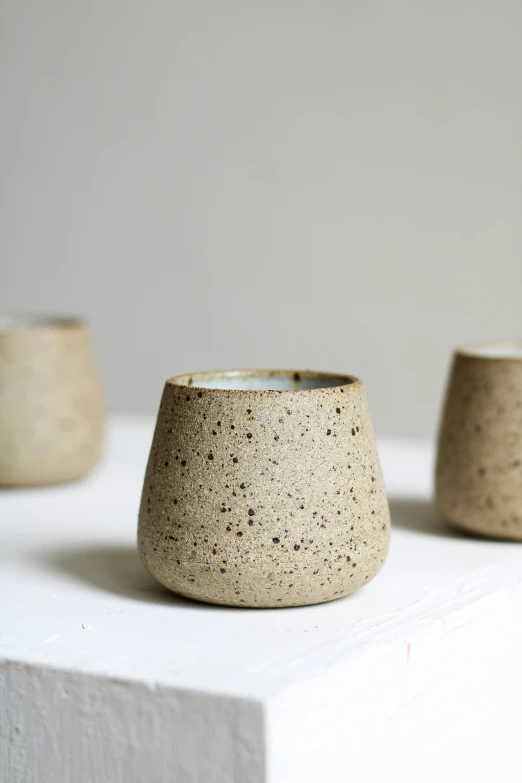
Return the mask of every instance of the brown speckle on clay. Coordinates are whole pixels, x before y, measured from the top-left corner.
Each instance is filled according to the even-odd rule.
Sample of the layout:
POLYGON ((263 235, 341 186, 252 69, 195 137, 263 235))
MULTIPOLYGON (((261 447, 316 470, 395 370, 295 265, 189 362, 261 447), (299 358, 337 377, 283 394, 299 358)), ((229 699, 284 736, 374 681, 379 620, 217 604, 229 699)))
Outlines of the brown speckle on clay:
POLYGON ((141 557, 152 575, 170 589, 198 600, 240 606, 295 606, 331 600, 355 591, 377 573, 386 557, 389 535, 389 513, 363 386, 352 377, 303 372, 262 372, 192 375, 192 403, 185 405, 188 375, 166 382, 146 477, 147 492, 141 504, 138 541, 141 557), (354 442, 350 427, 332 428, 332 416, 342 411, 341 403, 350 409, 354 435, 358 427, 363 434, 354 442), (156 546, 175 527, 177 540, 168 539, 166 551, 156 546), (177 470, 172 454, 185 453, 183 470, 177 470), (356 553, 360 568, 353 568, 351 560, 356 553))

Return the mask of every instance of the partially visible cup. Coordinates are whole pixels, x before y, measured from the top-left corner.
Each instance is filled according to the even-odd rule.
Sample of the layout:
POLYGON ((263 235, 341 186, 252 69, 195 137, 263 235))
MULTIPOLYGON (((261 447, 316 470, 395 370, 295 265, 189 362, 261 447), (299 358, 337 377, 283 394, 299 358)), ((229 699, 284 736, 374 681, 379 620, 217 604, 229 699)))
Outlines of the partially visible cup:
POLYGON ((0 486, 25 486, 50 484, 72 480, 83 476, 97 463, 102 453, 104 440, 104 409, 101 386, 86 324, 81 319, 58 316, 7 316, 0 316, 0 486))
POLYGON ((439 433, 436 472, 436 503, 438 510, 446 520, 461 528, 488 536, 522 540, 522 341, 480 343, 461 347, 455 353, 439 433))

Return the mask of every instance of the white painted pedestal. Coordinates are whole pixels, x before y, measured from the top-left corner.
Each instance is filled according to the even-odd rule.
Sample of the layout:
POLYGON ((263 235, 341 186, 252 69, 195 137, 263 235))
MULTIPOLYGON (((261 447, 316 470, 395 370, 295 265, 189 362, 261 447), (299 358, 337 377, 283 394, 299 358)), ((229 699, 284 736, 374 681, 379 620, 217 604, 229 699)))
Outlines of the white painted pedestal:
POLYGON ((522 775, 519 750, 522 703, 522 545, 476 539, 453 532, 437 520, 429 507, 433 453, 426 445, 395 441, 381 443, 381 457, 391 501, 394 526, 390 556, 380 576, 354 596, 325 605, 298 609, 242 610, 199 605, 179 598, 157 587, 142 569, 135 548, 137 510, 152 431, 150 420, 118 420, 113 423, 106 462, 83 483, 41 490, 5 491, 0 494, 1 573, 0 614, 0 782, 5 783, 313 783, 393 781, 519 781, 522 775))

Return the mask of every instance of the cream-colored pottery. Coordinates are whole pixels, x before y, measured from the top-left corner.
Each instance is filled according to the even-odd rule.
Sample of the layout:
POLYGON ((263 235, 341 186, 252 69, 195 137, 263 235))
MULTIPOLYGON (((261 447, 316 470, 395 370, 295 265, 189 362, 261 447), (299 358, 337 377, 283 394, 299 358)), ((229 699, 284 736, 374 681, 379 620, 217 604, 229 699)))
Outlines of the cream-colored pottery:
POLYGON ((436 472, 436 502, 438 510, 448 521, 461 528, 485 535, 513 539, 522 539, 522 342, 476 344, 458 349, 455 354, 440 428, 436 472))
POLYGON ((96 464, 102 452, 104 431, 104 411, 100 383, 86 325, 81 320, 59 317, 0 317, 0 486, 20 486, 41 485, 71 480, 83 476, 96 464))
POLYGON ((165 385, 145 479, 139 518, 139 551, 148 571, 170 590, 202 601, 246 607, 282 607, 317 603, 341 597, 366 584, 380 569, 388 551, 389 513, 373 431, 362 382, 350 376, 290 371, 239 371, 192 374, 169 379, 165 385))

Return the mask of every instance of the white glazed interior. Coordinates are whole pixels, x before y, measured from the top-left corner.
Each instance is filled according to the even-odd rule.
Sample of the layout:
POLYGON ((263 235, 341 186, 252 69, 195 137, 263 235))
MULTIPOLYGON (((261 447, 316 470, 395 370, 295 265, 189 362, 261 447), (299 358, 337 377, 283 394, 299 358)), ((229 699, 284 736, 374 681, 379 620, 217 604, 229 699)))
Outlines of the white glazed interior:
POLYGON ((32 330, 54 328, 68 328, 80 325, 82 320, 70 316, 27 314, 0 314, 0 332, 11 332, 25 330, 32 330))
POLYGON ((522 340, 504 340, 500 341, 491 341, 467 345, 461 348, 460 352, 464 354, 481 358, 498 359, 522 359, 522 340))
POLYGON ((352 376, 316 373, 308 371, 266 371, 238 371, 205 373, 181 376, 171 379, 170 383, 196 388, 201 388, 221 390, 254 391, 291 391, 313 389, 328 388, 347 385, 353 383, 355 379, 352 376))

